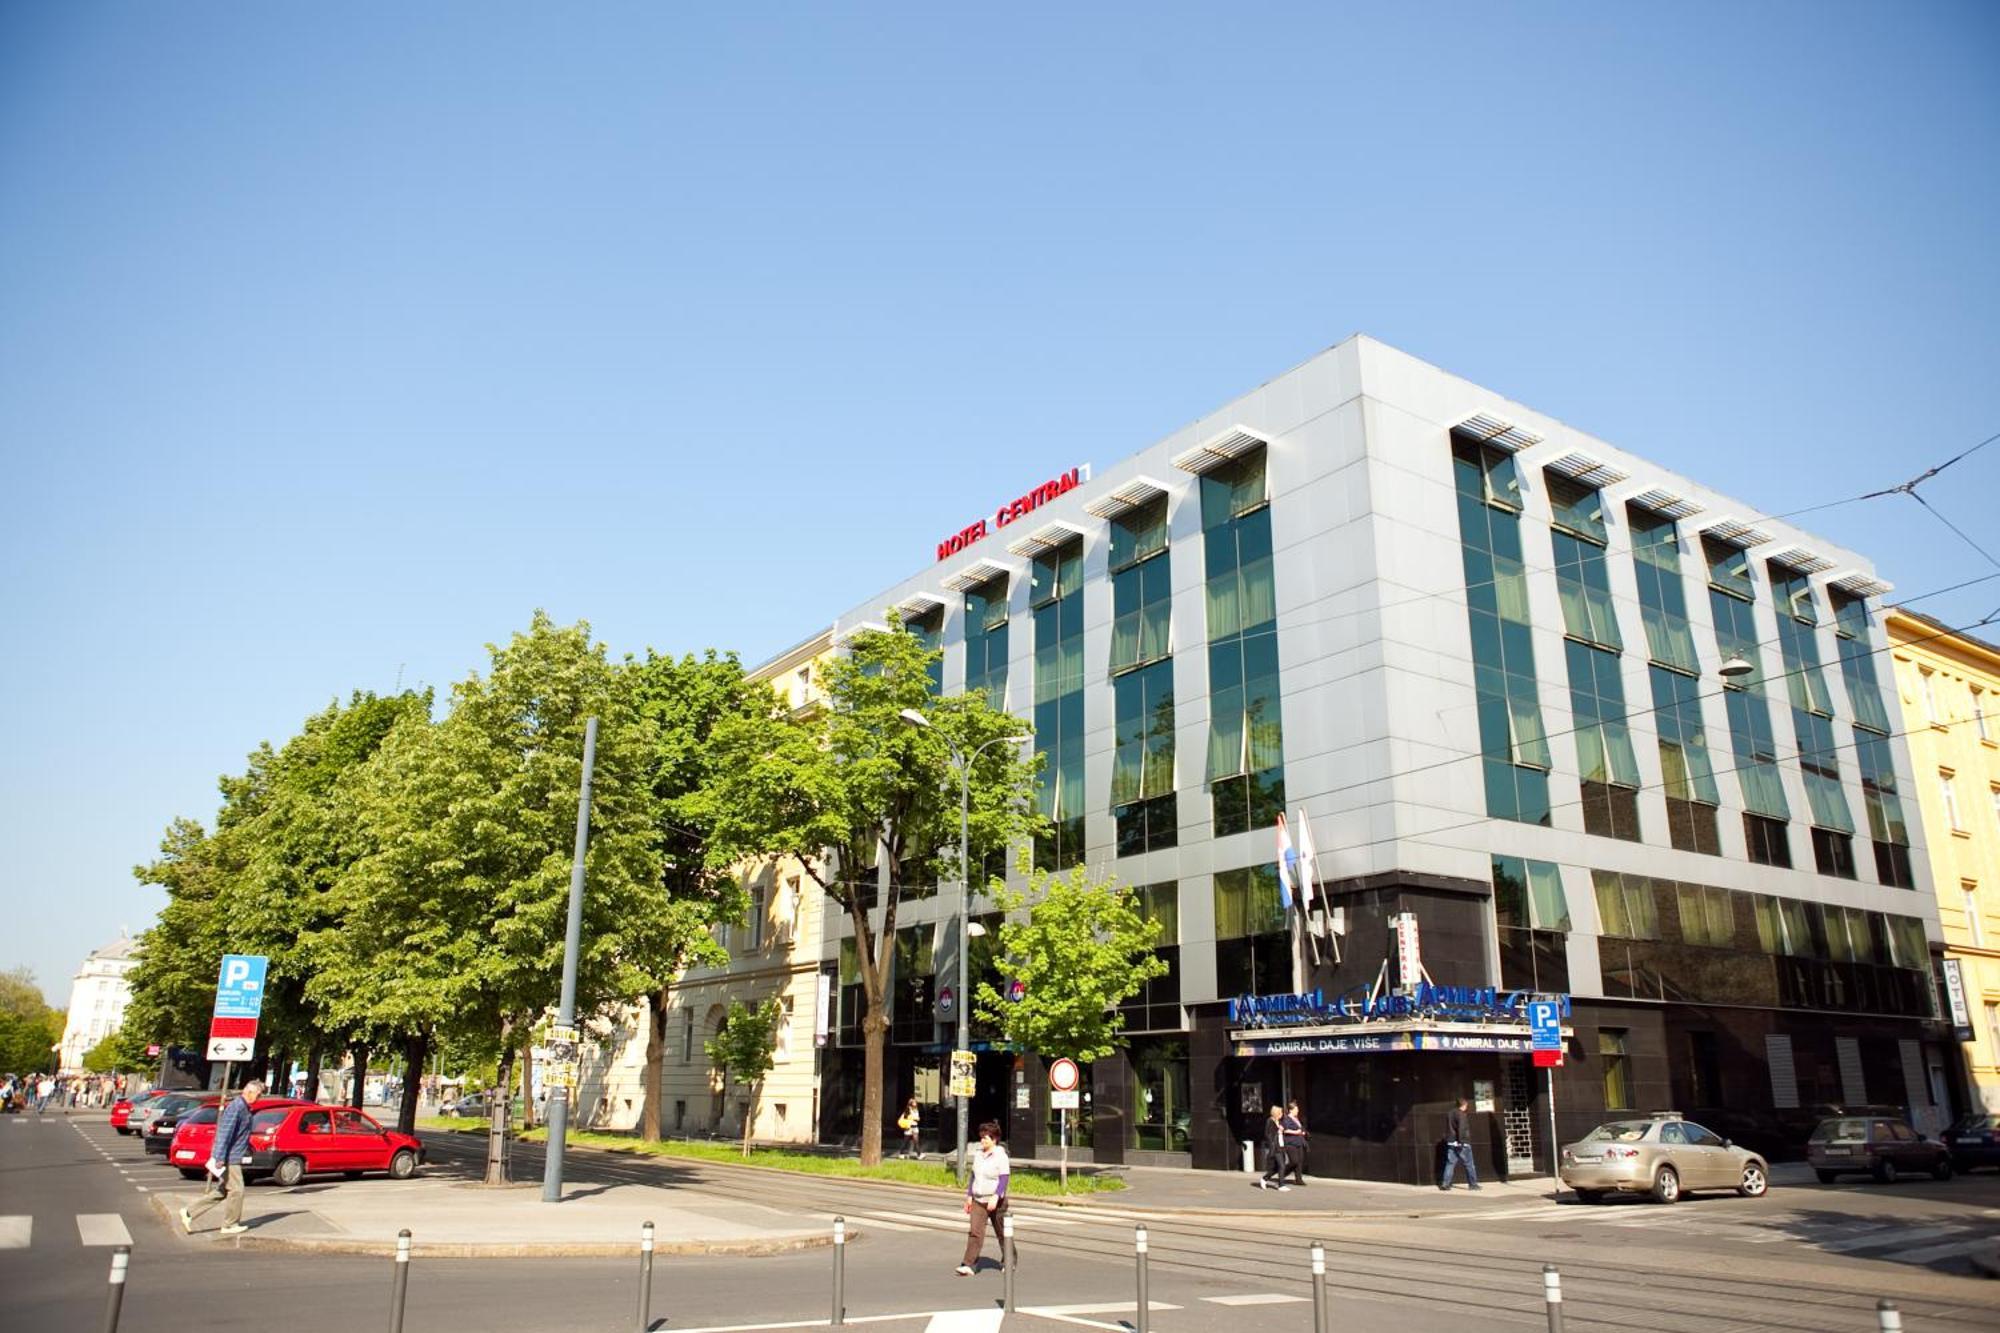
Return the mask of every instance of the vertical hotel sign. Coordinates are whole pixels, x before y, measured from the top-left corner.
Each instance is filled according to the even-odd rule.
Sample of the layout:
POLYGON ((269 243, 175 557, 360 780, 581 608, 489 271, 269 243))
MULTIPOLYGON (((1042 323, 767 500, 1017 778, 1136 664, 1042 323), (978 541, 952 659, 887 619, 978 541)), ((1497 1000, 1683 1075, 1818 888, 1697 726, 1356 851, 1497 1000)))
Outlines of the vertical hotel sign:
POLYGON ((1407 993, 1412 993, 1423 979, 1418 921, 1414 912, 1401 912, 1396 919, 1396 943, 1398 958, 1398 973, 1402 989, 1407 993))
POLYGON ((1960 959, 1945 957, 1941 962, 1947 1000, 1955 1039, 1961 1042, 1968 1042, 1975 1039, 1961 973, 1960 959))

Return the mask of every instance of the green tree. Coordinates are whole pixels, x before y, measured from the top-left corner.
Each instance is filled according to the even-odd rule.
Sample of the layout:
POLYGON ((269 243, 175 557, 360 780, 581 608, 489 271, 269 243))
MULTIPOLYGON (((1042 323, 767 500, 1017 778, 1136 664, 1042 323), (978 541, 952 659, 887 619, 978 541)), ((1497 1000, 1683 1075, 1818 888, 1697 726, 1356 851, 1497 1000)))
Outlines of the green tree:
POLYGON ((700 657, 690 654, 678 659, 649 652, 643 661, 629 661, 625 667, 638 711, 653 724, 655 740, 652 787, 657 809, 665 919, 657 938, 658 954, 649 960, 654 983, 646 1001, 647 1029, 640 1137, 655 1142, 661 1137, 660 1083, 665 1054, 670 987, 689 966, 721 966, 728 958, 711 931, 716 924, 741 918, 747 900, 734 874, 709 862, 710 823, 702 796, 714 778, 714 730, 726 718, 753 720, 769 709, 769 687, 746 680, 738 657, 709 650, 700 657))
POLYGON ((1117 1006, 1141 991, 1147 981, 1166 974, 1169 966, 1154 953, 1159 926, 1143 914, 1136 892, 1113 879, 1093 880, 1081 865, 1064 876, 1032 870, 1025 891, 995 890, 994 903, 1006 916, 999 927, 996 966, 1004 982, 1022 984, 1023 998, 1010 1001, 988 981, 977 987, 977 1014, 997 1027, 1008 1042, 1050 1057, 1068 1057, 1086 1065, 1109 1055, 1122 1044, 1123 1017, 1117 1006))
POLYGON ((752 1009, 737 1001, 732 1001, 725 1019, 716 1035, 704 1041, 704 1049, 712 1065, 720 1073, 725 1097, 732 1078, 745 1086, 749 1096, 743 1119, 742 1153, 747 1158, 758 1086, 774 1065, 775 1030, 782 1013, 781 1003, 772 997, 752 1009))
POLYGON ((709 863, 725 869, 753 857, 789 857, 848 914, 865 1002, 861 1161, 880 1162, 889 980, 898 910, 906 889, 934 886, 949 875, 958 875, 960 785, 950 747, 972 757, 969 824, 973 863, 1043 827, 1032 805, 1033 780, 1041 759, 1005 741, 1029 730, 1023 721, 993 709, 979 696, 932 697, 928 667, 939 656, 905 633, 891 610, 889 631, 864 631, 822 669, 822 706, 795 713, 773 696, 757 717, 725 719, 714 731, 714 779, 696 802, 710 826, 709 863), (910 709, 923 713, 931 725, 915 728, 901 716, 910 709))
POLYGON ((18 967, 0 974, 0 1072, 20 1074, 54 1071, 57 1059, 51 1049, 61 1041, 64 1014, 48 1006, 31 970, 25 967, 18 967))
POLYGON ((520 1043, 560 993, 573 841, 586 717, 599 717, 577 995, 580 1018, 647 995, 674 929, 661 886, 652 725, 637 709, 629 683, 582 623, 565 629, 538 611, 527 631, 490 650, 490 671, 454 686, 450 713, 438 724, 395 726, 344 796, 342 815, 359 840, 353 865, 339 878, 337 924, 310 936, 309 946, 318 965, 306 992, 336 1022, 363 1034, 445 1033, 467 1058, 497 1055, 499 1082, 508 1086, 520 1043))
POLYGON ((135 1067, 135 1063, 127 1057, 126 1045, 118 1032, 108 1034, 82 1056, 83 1069, 92 1073, 110 1073, 135 1067))

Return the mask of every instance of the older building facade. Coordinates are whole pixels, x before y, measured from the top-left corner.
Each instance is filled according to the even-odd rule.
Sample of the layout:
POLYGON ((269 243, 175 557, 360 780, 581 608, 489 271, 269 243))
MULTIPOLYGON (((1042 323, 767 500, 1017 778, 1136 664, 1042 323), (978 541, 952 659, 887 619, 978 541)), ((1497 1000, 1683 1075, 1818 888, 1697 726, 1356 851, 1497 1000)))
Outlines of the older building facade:
POLYGON ((1908 734, 1943 932, 1948 1014, 1968 1105, 2000 1112, 2000 647, 1918 613, 1896 607, 1887 616, 1902 727, 1908 734))
POLYGON ((133 939, 124 936, 89 954, 74 977, 60 1047, 60 1069, 67 1073, 82 1072, 84 1056, 106 1037, 118 1032, 132 992, 127 976, 137 961, 133 939))
MULTIPOLYGON (((833 643, 895 611, 942 654, 941 690, 975 689, 1035 725, 1052 833, 1032 851, 1052 869, 1082 863, 1141 889, 1172 969, 1128 1007, 1129 1048, 1088 1071, 1080 1151, 1097 1159, 1236 1169, 1265 1104, 1288 1095, 1305 1103, 1315 1174, 1426 1180, 1449 1101, 1471 1095, 1483 1113, 1482 1170, 1547 1171, 1556 1142, 1611 1114, 1675 1107, 1774 1152, 1802 1139, 1820 1105, 1893 1102, 1931 1120, 1942 1114, 1927 1071, 1945 1050, 1929 977, 1940 926, 1908 752, 1889 720, 1879 582, 1869 562, 1673 472, 1366 337, 1354 337, 1122 462, 1093 469, 1062 458, 982 516, 941 514, 915 573, 836 617, 833 643), (1280 900, 1278 815, 1315 842, 1320 892, 1300 935, 1280 900), (1565 1064, 1551 1079, 1530 1066, 1521 1000, 1537 992, 1563 997, 1565 1064)), ((903 905, 886 1113, 910 1095, 934 1099, 947 1030, 929 979, 955 968, 956 892, 903 905)), ((1006 1119, 1016 1152, 1055 1151, 1043 1066, 974 1032, 981 1067, 974 1116, 1006 1119)), ((821 1137, 850 1138, 858 1130, 859 1034, 838 962, 848 925, 829 915, 825 951, 834 996, 821 1137)))

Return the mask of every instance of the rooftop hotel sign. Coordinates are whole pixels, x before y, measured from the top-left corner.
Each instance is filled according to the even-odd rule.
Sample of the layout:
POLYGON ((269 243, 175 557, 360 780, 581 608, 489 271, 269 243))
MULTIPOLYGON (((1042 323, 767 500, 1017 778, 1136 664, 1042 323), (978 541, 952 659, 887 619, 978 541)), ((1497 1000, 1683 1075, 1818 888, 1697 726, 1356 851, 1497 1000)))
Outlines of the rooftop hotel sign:
POLYGON ((1088 466, 1078 466, 1038 486, 1023 495, 997 506, 991 520, 982 518, 937 544, 937 559, 945 560, 988 535, 990 530, 1006 526, 1056 498, 1073 490, 1088 477, 1088 466))

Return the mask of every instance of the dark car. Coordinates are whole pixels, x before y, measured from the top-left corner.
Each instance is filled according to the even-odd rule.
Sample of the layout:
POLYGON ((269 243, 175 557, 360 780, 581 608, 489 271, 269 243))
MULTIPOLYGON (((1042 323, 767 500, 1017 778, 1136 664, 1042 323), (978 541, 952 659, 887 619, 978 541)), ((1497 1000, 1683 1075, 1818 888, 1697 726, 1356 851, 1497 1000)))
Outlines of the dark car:
POLYGON ((1984 1166, 2000 1167, 2000 1115, 1984 1112, 1974 1112, 1963 1117, 1950 1128, 1944 1131, 1941 1137, 1950 1152, 1954 1166, 1961 1171, 1969 1171, 1984 1166))
POLYGON ((1807 1158, 1821 1182, 1832 1182, 1842 1174, 1869 1174, 1885 1184, 1905 1173, 1923 1173, 1939 1180, 1949 1179, 1955 1171, 1950 1150, 1942 1143, 1922 1138, 1907 1121, 1897 1117, 1845 1116, 1823 1120, 1814 1130, 1807 1144, 1807 1158))
POLYGON ((149 1120, 141 1137, 146 1153, 166 1156, 180 1122, 205 1107, 214 1107, 220 1104, 220 1096, 212 1094, 204 1096, 189 1096, 170 1099, 174 1104, 163 1108, 160 1113, 149 1120))

